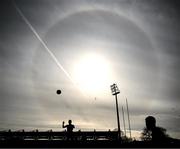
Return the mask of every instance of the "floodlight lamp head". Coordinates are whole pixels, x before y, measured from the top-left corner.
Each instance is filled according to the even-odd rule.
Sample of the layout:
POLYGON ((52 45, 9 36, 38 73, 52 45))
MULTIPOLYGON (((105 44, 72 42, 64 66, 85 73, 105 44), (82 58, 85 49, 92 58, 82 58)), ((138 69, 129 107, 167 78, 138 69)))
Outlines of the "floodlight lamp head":
POLYGON ((115 83, 109 87, 111 87, 111 89, 112 95, 116 95, 120 93, 120 91, 115 83))

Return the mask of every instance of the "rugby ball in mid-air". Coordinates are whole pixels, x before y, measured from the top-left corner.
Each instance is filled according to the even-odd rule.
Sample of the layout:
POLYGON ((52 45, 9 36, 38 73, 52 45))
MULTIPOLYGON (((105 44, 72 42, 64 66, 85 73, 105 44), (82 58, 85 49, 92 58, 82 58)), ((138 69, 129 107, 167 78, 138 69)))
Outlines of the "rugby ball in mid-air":
POLYGON ((56 92, 57 94, 61 94, 61 90, 57 90, 56 92))

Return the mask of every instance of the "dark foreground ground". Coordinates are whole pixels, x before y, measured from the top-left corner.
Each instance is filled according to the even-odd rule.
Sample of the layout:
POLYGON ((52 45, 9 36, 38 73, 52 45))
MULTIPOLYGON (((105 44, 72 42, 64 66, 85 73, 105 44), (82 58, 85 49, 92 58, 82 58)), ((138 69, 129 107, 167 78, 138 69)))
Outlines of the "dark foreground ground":
POLYGON ((46 147, 55 148, 94 148, 94 147, 99 148, 115 148, 119 147, 126 148, 155 148, 153 147, 160 148, 180 148, 180 142, 173 143, 155 144, 140 141, 136 141, 128 143, 123 143, 116 141, 99 140, 95 141, 69 141, 51 140, 36 140, 38 141, 32 140, 18 140, 14 141, 10 140, 1 140, 0 143, 0 147, 7 148, 15 147, 18 148, 40 148, 48 148, 46 147))

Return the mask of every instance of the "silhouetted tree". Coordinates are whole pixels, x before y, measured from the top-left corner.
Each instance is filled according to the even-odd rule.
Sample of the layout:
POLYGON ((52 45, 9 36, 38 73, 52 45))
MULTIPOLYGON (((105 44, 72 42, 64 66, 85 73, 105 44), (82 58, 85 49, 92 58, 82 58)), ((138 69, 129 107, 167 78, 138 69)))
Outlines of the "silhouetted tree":
POLYGON ((141 134, 140 139, 143 141, 151 141, 152 139, 152 132, 150 131, 145 127, 144 126, 143 132, 141 134))
MULTIPOLYGON (((142 134, 141 132, 141 137, 140 137, 142 141, 152 141, 152 131, 147 129, 146 126, 143 130, 142 134)), ((166 129, 162 127, 157 127, 157 128, 161 134, 164 138, 169 138, 169 136, 166 132, 166 129)))
MULTIPOLYGON (((120 129, 121 137, 122 141, 125 142, 132 142, 132 138, 129 137, 125 135, 125 133, 121 130, 120 129)), ((113 129, 113 131, 118 131, 118 128, 114 128, 116 129, 113 129)))
POLYGON ((132 142, 133 141, 132 138, 131 138, 127 136, 123 135, 122 137, 122 141, 125 142, 132 142))

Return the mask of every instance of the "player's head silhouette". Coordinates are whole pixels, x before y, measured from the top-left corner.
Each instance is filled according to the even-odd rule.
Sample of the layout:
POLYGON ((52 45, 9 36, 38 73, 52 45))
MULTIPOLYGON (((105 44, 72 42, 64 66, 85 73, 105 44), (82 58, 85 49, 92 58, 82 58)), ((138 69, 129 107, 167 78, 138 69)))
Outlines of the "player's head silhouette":
POLYGON ((145 122, 146 120, 146 125, 147 129, 151 130, 155 128, 156 126, 156 119, 152 116, 148 116, 147 118, 146 116, 145 122))
POLYGON ((72 120, 69 120, 68 123, 71 124, 72 124, 72 120))

